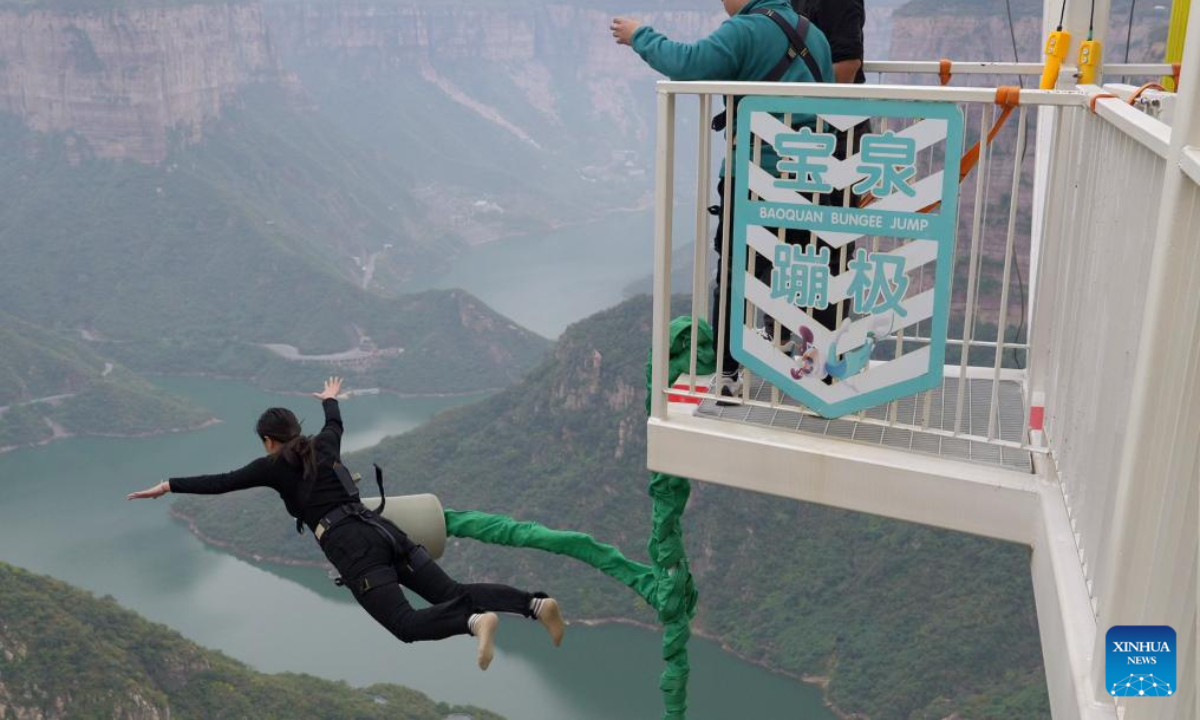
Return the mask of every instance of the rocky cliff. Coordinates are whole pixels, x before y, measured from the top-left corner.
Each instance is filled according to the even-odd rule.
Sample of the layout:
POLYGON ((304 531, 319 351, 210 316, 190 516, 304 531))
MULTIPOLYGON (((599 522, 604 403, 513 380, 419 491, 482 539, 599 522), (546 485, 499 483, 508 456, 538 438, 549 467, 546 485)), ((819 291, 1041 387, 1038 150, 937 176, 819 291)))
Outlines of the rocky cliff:
MULTIPOLYGON (((1013 61, 1013 40, 1004 3, 991 0, 913 0, 892 13, 890 60, 936 60, 942 58, 964 61, 980 60, 1013 61)), ((1133 15, 1129 62, 1159 62, 1163 56, 1167 27, 1167 13, 1157 10, 1153 4, 1142 2, 1133 15)), ((1035 0, 1011 0, 1014 31, 1020 62, 1041 62, 1044 39, 1042 32, 1042 3, 1035 0)), ((1108 63, 1125 62, 1125 37, 1130 23, 1130 0, 1118 0, 1112 4, 1105 58, 1108 63)))
POLYGON ((237 91, 253 81, 279 77, 278 67, 261 7, 250 5, 193 5, 180 7, 134 8, 102 13, 63 13, 46 10, 0 11, 0 109, 18 115, 37 131, 75 133, 89 144, 99 157, 155 162, 164 159, 172 132, 192 142, 199 138, 203 122, 216 117, 237 91))
MULTIPOLYGON (((525 120, 516 105, 528 104, 538 120, 555 127, 573 121, 565 103, 586 99, 583 120, 612 123, 636 142, 647 140, 650 71, 627 49, 613 45, 606 28, 613 11, 575 4, 488 6, 361 0, 302 0, 295 2, 208 3, 73 11, 38 3, 0 10, 0 110, 16 114, 35 130, 75 134, 103 158, 126 158, 149 163, 163 161, 172 140, 197 141, 205 122, 218 117, 243 87, 258 82, 296 82, 290 71, 314 57, 352 62, 359 79, 400 76, 423 80, 467 111, 485 116, 534 148, 544 149, 539 123, 525 120), (457 72, 464 67, 486 67, 503 75, 514 91, 511 98, 487 100, 457 72), (583 89, 582 98, 568 88, 583 89)), ((868 56, 874 59, 1012 59, 1007 19, 1000 5, 965 0, 947 5, 916 0, 894 10, 895 1, 869 3, 868 56)), ((645 2, 619 9, 682 39, 696 38, 716 27, 724 15, 692 0, 645 2)), ((1040 57, 1040 3, 1020 0, 1014 3, 1016 36, 1023 61, 1040 57)), ((1151 8, 1137 15, 1133 40, 1135 61, 1157 56, 1165 30, 1165 18, 1151 8)), ((1122 54, 1128 5, 1113 8, 1111 60, 1122 54)))
MULTIPOLYGON (((647 80, 651 74, 628 50, 614 45, 607 33, 608 12, 567 5, 496 7, 435 6, 368 1, 338 3, 319 1, 294 3, 198 4, 174 6, 117 8, 102 12, 29 8, 0 10, 0 110, 15 114, 36 131, 67 133, 87 142, 99 157, 154 163, 165 159, 171 140, 198 141, 205 121, 216 119, 242 88, 257 82, 294 82, 287 65, 315 56, 354 62, 359 79, 390 75, 411 76, 429 82, 469 111, 483 114, 539 147, 534 128, 509 119, 512 110, 473 99, 474 92, 442 69, 464 63, 492 65, 509 75, 521 99, 552 123, 563 121, 556 82, 580 83, 595 100, 593 112, 620 124, 629 124, 630 79, 647 80)), ((683 36, 697 36, 715 27, 721 17, 712 11, 659 11, 646 14, 648 20, 683 36)))

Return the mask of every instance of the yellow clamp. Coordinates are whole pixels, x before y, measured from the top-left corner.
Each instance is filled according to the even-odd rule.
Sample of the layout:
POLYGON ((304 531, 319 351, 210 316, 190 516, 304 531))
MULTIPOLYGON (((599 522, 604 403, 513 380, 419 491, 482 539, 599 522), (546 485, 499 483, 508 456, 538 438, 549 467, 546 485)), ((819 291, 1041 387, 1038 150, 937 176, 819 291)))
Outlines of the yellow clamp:
POLYGON ((1071 39, 1069 31, 1058 30, 1051 33, 1047 40, 1045 48, 1046 62, 1039 88, 1045 90, 1055 89, 1062 63, 1068 53, 1071 39))

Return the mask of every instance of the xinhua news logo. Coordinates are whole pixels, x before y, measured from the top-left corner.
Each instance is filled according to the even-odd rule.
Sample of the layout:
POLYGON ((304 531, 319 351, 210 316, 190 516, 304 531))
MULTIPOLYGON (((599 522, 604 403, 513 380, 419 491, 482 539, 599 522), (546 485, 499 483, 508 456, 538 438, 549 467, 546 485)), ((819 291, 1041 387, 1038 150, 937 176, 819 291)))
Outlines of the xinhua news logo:
POLYGON ((1110 694, 1117 697, 1165 697, 1173 695, 1177 691, 1176 680, 1176 633, 1170 626, 1113 626, 1106 635, 1106 686, 1110 694))

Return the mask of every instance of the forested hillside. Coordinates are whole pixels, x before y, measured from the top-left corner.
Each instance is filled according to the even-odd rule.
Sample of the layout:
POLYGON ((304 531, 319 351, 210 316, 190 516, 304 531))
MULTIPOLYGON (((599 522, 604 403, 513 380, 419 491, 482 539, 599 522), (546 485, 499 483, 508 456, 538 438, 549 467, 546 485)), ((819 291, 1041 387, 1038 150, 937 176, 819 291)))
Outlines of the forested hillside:
POLYGON ((0 563, 0 718, 100 718, 130 720, 229 718, 293 718, 419 720, 444 720, 449 716, 471 720, 500 720, 500 716, 479 709, 436 703, 423 694, 394 684, 357 688, 304 674, 262 674, 222 654, 199 647, 165 626, 150 622, 119 606, 111 597, 101 599, 56 580, 0 563))

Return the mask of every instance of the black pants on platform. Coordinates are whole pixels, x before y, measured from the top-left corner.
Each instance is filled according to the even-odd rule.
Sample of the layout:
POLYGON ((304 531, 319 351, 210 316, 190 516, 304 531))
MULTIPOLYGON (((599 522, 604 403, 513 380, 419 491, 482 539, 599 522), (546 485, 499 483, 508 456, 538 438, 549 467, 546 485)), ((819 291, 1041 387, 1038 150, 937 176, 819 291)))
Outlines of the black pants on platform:
POLYGON ((473 613, 492 611, 519 614, 532 618, 530 602, 537 595, 500 584, 460 584, 451 578, 396 526, 385 520, 379 520, 395 540, 402 554, 398 557, 394 547, 375 528, 360 520, 351 518, 332 529, 323 544, 323 550, 351 589, 357 601, 372 617, 403 642, 434 640, 469 633, 468 620, 473 613), (361 593, 354 581, 389 565, 396 570, 399 581, 375 586, 361 593), (427 608, 414 610, 405 595, 401 586, 411 589, 432 605, 427 608))

